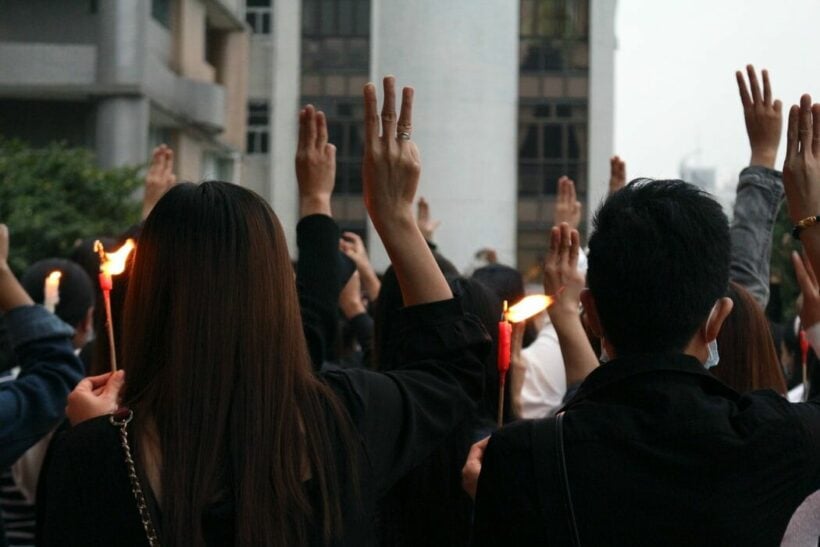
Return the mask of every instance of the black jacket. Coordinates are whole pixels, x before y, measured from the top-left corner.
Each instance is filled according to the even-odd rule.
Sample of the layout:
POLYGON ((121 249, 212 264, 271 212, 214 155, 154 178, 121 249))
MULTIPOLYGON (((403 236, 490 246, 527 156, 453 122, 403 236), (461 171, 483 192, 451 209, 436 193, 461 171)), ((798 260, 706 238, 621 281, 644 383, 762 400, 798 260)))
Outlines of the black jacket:
MULTIPOLYGON (((792 514, 807 495, 820 488, 820 403, 792 404, 770 390, 741 395, 711 376, 693 356, 666 354, 637 356, 611 361, 592 372, 566 407, 563 426, 569 484, 581 545, 713 545, 778 546, 792 514)), ((473 540, 475 545, 571 545, 563 484, 559 478, 554 435, 544 435, 545 429, 555 430, 547 420, 515 423, 495 433, 487 447, 478 486, 473 540)))

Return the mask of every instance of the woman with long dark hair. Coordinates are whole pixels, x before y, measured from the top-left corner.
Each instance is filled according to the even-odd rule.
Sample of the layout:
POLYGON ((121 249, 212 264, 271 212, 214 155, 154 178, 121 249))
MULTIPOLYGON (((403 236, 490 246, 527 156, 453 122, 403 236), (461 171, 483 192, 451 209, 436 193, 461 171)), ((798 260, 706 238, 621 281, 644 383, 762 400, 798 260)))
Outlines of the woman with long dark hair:
MULTIPOLYGON (((297 230, 300 264, 301 309, 282 229, 268 204, 251 192, 221 181, 179 185, 166 193, 146 221, 134 261, 125 309, 123 359, 127 380, 121 403, 129 410, 85 421, 72 429, 56 447, 47 480, 41 545, 367 545, 373 541, 375 505, 380 497, 407 471, 421 462, 466 415, 482 384, 482 359, 490 344, 479 322, 462 312, 415 223, 412 208, 420 170, 418 151, 410 139, 412 89, 404 88, 400 117, 396 115, 394 79, 384 78, 385 98, 380 125, 374 85, 364 87, 366 136, 363 175, 365 204, 398 275, 404 300, 400 370, 385 375, 356 369, 313 374, 310 355, 320 355, 327 312, 338 298, 338 229, 329 216, 335 169, 335 148, 328 143, 324 115, 308 107, 300 113, 300 138, 297 162, 302 220, 297 230), (309 269, 302 262, 321 263, 321 267, 309 269)), ((75 422, 97 413, 106 378, 87 379, 73 394, 68 413, 75 422)))

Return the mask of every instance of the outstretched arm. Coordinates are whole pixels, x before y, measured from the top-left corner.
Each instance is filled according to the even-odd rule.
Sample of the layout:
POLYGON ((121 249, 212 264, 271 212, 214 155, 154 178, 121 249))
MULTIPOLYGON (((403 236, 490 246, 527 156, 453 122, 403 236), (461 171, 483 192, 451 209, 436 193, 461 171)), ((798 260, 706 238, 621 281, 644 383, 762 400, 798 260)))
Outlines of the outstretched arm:
MULTIPOLYGON (((820 215, 820 104, 812 105, 811 96, 805 93, 801 98, 800 105, 792 106, 789 113, 786 158, 783 170, 783 179, 790 216, 795 225, 808 217, 820 215)), ((815 272, 820 270, 820 225, 812 225, 801 230, 799 237, 804 246, 806 254, 815 272)))
POLYGON ((544 293, 555 296, 555 301, 547 310, 557 333, 566 371, 566 384, 571 385, 581 381, 598 366, 598 361, 587 337, 581 321, 579 311, 580 295, 585 283, 584 275, 579 273, 577 267, 580 251, 580 240, 577 230, 571 229, 566 223, 553 227, 550 234, 550 247, 544 270, 544 293))
POLYGON ((403 88, 400 116, 396 115, 395 79, 389 76, 384 79, 384 102, 380 119, 377 113, 376 88, 371 82, 364 87, 365 117, 365 149, 362 169, 365 205, 390 258, 401 286, 404 304, 410 306, 453 298, 452 293, 431 252, 413 216, 413 204, 419 181, 421 165, 419 151, 411 139, 412 121, 413 89, 408 87, 403 88))
POLYGON ((773 99, 767 70, 762 70, 763 88, 762 92, 754 69, 750 64, 747 68, 749 83, 748 89, 742 73, 738 71, 736 75, 751 151, 750 165, 741 172, 735 201, 731 235, 732 240, 730 270, 731 278, 750 292, 764 309, 769 300, 769 277, 773 227, 783 196, 782 175, 773 169, 782 130, 781 102, 773 99))

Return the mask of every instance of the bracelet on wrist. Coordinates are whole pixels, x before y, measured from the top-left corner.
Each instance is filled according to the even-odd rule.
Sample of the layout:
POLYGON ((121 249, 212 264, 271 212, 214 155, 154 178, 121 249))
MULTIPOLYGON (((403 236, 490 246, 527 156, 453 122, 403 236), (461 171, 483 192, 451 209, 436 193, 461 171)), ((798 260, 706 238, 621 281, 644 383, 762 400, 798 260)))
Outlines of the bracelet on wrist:
POLYGON ((792 231, 792 235, 794 239, 799 240, 801 232, 805 229, 814 226, 820 222, 820 215, 816 215, 814 216, 810 216, 803 219, 796 223, 792 231))

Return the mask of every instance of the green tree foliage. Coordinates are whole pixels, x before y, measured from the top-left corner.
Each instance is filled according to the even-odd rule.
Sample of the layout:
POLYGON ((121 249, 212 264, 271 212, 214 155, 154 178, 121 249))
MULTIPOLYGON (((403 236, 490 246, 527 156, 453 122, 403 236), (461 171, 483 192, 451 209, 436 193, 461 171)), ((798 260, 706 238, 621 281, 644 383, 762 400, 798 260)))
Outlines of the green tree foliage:
POLYGON ((68 256, 78 239, 100 236, 116 236, 139 220, 140 205, 132 196, 143 182, 138 175, 139 167, 133 167, 104 170, 97 167, 91 152, 81 148, 70 148, 62 143, 54 143, 44 148, 32 148, 19 141, 0 138, 0 222, 8 224, 11 237, 10 266, 18 275, 30 264, 43 258, 68 256))

